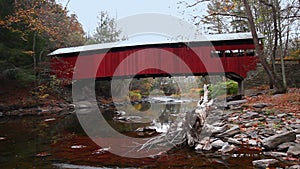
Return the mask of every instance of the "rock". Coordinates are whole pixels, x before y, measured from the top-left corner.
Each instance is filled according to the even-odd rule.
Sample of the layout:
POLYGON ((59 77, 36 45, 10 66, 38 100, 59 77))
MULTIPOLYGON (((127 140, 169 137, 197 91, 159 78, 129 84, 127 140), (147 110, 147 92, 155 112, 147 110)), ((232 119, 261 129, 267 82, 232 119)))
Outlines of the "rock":
POLYGON ((230 152, 234 150, 235 150, 236 146, 232 145, 230 145, 230 144, 226 142, 223 146, 219 151, 223 154, 229 153, 230 152))
POLYGON ((217 134, 225 131, 226 129, 226 125, 225 125, 221 127, 217 127, 213 126, 210 128, 211 133, 213 134, 217 134))
POLYGON ((293 146, 289 147, 288 151, 287 152, 288 155, 297 156, 299 156, 300 154, 300 144, 296 144, 293 146))
POLYGON ((210 151, 212 148, 212 146, 209 141, 207 142, 206 143, 203 148, 204 151, 210 151))
POLYGON ((223 147, 225 143, 221 140, 217 140, 211 143, 212 148, 213 147, 219 149, 223 147))
POLYGON ((277 117, 282 118, 288 116, 285 114, 277 114, 277 117))
POLYGON ((293 132, 285 132, 285 133, 273 135, 273 136, 266 138, 262 140, 262 145, 267 149, 273 149, 280 144, 286 142, 291 142, 295 140, 296 140, 296 134, 293 132))
POLYGON ((122 116, 126 115, 126 112, 121 110, 118 110, 112 113, 118 116, 122 116))
POLYGON ((254 138, 258 138, 258 135, 256 131, 250 131, 246 133, 247 135, 253 139, 254 138))
POLYGON ((242 143, 236 139, 232 138, 229 138, 227 141, 230 143, 240 145, 242 143))
POLYGON ((247 138, 249 136, 243 133, 242 134, 238 134, 233 137, 234 138, 238 140, 242 140, 242 138, 247 138))
POLYGON ((227 122, 228 121, 229 122, 233 122, 237 120, 238 120, 239 116, 237 116, 233 117, 228 118, 227 122))
POLYGON ((272 129, 264 129, 260 131, 259 134, 262 135, 263 135, 268 137, 275 134, 275 131, 272 129))
POLYGON ((256 108, 264 108, 269 106, 271 104, 265 103, 257 103, 253 104, 253 107, 256 108))
POLYGON ((201 144, 197 144, 195 147, 196 152, 197 151, 201 151, 202 150, 204 146, 201 144))
POLYGON ((264 155, 267 155, 275 157, 286 157, 287 155, 287 153, 279 152, 265 152, 264 155))
POLYGON ((205 137, 201 140, 200 141, 199 143, 203 145, 204 145, 211 140, 210 139, 209 137, 205 137))
POLYGON ((256 168, 264 168, 264 169, 268 167, 269 165, 274 164, 278 162, 278 160, 274 159, 261 159, 263 160, 258 160, 252 161, 253 166, 256 168))
POLYGON ((252 139, 248 141, 248 144, 253 146, 257 146, 258 144, 256 140, 252 140, 252 139))
POLYGON ((300 165, 294 165, 292 166, 291 166, 287 169, 299 169, 300 167, 300 165))
POLYGON ((223 133, 217 135, 217 137, 230 137, 236 134, 240 133, 240 129, 238 125, 235 125, 228 130, 223 133))
POLYGON ((251 127, 259 122, 250 122, 248 123, 247 123, 243 126, 247 127, 251 127))
POLYGON ((296 129, 294 130, 293 130, 296 134, 300 134, 300 129, 296 129))
POLYGON ((289 147, 294 146, 295 143, 293 142, 285 142, 285 143, 278 145, 277 148, 278 151, 283 151, 288 149, 289 147))
POLYGON ((35 155, 37 157, 44 157, 51 156, 51 154, 47 152, 42 152, 35 155))
POLYGON ((259 113, 255 112, 250 112, 252 111, 248 112, 247 113, 242 115, 241 117, 244 118, 254 118, 259 117, 259 113))
POLYGON ((48 118, 50 119, 45 119, 44 122, 51 122, 57 120, 54 118, 48 118))
POLYGON ((235 101, 231 101, 226 103, 226 107, 239 105, 242 104, 247 103, 247 100, 239 100, 235 101))

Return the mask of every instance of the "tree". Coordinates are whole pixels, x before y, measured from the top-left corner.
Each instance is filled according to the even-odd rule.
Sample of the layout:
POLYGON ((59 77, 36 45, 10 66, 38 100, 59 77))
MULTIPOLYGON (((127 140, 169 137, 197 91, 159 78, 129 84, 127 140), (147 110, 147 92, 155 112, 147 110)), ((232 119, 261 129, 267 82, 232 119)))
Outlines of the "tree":
POLYGON ((244 6, 245 6, 245 10, 247 14, 249 25, 253 38, 253 39, 255 46, 256 53, 258 54, 260 61, 271 80, 275 86, 276 92, 281 93, 286 91, 286 90, 281 84, 276 76, 275 72, 273 71, 267 62, 265 54, 261 48, 260 47, 259 41, 254 20, 250 6, 247 0, 243 0, 244 6))
MULTIPOLYGON (((18 53, 22 53, 22 59, 29 60, 27 56, 32 56, 33 68, 33 74, 35 77, 38 64, 44 60, 47 53, 57 48, 70 46, 81 45, 84 43, 84 32, 75 15, 68 16, 66 10, 62 6, 57 4, 54 0, 28 0, 20 1, 2 0, 4 3, 11 2, 11 12, 0 18, 0 22, 1 28, 11 35, 10 40, 17 37, 18 41, 23 46, 10 46, 3 40, 0 42, 14 51, 20 50, 18 53)), ((8 54, 7 59, 11 58, 12 54, 8 54)), ((18 64, 15 61, 14 64, 18 64)))
POLYGON ((87 43, 89 44, 102 43, 115 42, 121 40, 119 37, 121 31, 117 29, 117 27, 115 19, 110 17, 107 12, 101 11, 98 17, 99 22, 98 23, 98 27, 97 25, 96 32, 91 36, 93 37, 88 37, 87 43))
MULTIPOLYGON (((297 30, 294 26, 300 22, 294 18, 299 18, 300 14, 299 13, 300 8, 299 1, 293 0, 282 1, 278 0, 254 0, 246 2, 250 6, 250 10, 254 24, 253 26, 255 31, 262 33, 267 37, 264 44, 265 48, 265 54, 263 62, 266 62, 264 67, 267 72, 271 83, 270 87, 274 85, 277 90, 282 91, 286 88, 285 71, 283 57, 286 56, 289 50, 289 41, 291 33, 290 34, 291 30, 297 30), (275 62, 275 58, 281 58, 281 62, 283 85, 280 84, 281 82, 276 76, 275 62), (268 60, 270 60, 273 68, 269 70, 265 65, 268 64, 268 60), (280 83, 278 84, 273 84, 275 83, 280 83)), ((222 30, 217 31, 219 32, 239 32, 253 30, 246 26, 243 27, 243 25, 248 25, 249 21, 249 13, 245 13, 245 5, 243 2, 235 0, 225 0, 223 1, 210 1, 209 6, 208 15, 204 17, 204 21, 211 18, 213 16, 219 16, 220 22, 227 24, 229 28, 222 30)), ((208 1, 204 0, 200 0, 191 5, 187 5, 187 7, 195 7, 199 4, 208 1)))
POLYGON ((209 32, 212 33, 216 33, 221 34, 219 33, 240 32, 245 32, 249 30, 246 23, 246 19, 244 11, 241 2, 236 0, 229 0, 223 1, 213 0, 208 3, 207 8, 208 8, 207 13, 208 13, 201 21, 202 23, 211 25, 209 32))

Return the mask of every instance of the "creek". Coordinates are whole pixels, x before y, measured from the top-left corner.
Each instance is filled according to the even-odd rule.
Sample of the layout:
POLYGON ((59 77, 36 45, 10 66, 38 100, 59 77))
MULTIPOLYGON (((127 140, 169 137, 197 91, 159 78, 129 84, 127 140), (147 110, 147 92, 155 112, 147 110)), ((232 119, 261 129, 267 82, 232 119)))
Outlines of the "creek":
MULTIPOLYGON (((217 168, 252 168, 252 161, 264 158, 264 155, 257 151, 251 151, 246 149, 242 149, 230 155, 215 155, 211 153, 198 152, 188 147, 176 147, 160 155, 143 158, 131 158, 123 157, 110 153, 108 149, 100 147, 91 140, 83 130, 75 113, 68 112, 59 115, 41 116, 5 117, 0 117, 0 168, 83 168, 91 169, 98 168, 206 168, 210 169, 217 168)), ((147 102, 131 105, 122 105, 118 106, 118 112, 114 109, 109 109, 101 110, 102 114, 110 125, 116 130, 121 133, 131 137, 146 137, 147 133, 137 134, 136 130, 142 127, 150 126, 154 119, 163 124, 172 121, 172 118, 176 118, 176 114, 180 111, 190 111, 195 107, 196 102, 192 100, 176 100, 165 98, 165 100, 157 99, 160 101, 147 102)))

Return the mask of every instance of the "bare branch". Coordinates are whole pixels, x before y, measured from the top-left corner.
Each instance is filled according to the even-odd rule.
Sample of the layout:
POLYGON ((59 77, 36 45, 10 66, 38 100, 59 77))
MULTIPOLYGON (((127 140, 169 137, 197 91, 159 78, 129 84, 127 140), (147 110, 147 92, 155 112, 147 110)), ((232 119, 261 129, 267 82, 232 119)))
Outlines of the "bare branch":
POLYGON ((190 8, 195 6, 201 3, 205 2, 209 2, 211 0, 198 0, 192 4, 190 4, 184 1, 181 1, 177 4, 184 3, 186 6, 186 8, 190 8))
POLYGON ((215 16, 219 15, 222 16, 226 16, 237 17, 247 19, 247 16, 238 15, 229 13, 213 13, 207 16, 215 16))

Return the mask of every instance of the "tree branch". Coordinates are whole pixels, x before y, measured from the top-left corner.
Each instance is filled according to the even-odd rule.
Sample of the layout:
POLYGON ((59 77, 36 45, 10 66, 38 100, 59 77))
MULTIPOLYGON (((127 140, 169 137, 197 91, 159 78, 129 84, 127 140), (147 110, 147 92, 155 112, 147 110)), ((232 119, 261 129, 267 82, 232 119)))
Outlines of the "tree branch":
POLYGON ((190 4, 184 1, 181 1, 177 4, 184 3, 188 9, 189 8, 190 8, 195 6, 201 3, 205 2, 209 2, 211 0, 198 0, 192 4, 190 4))
POLYGON ((226 13, 213 13, 208 15, 209 16, 218 16, 216 15, 225 16, 237 17, 247 19, 247 16, 243 16, 234 14, 226 13))

